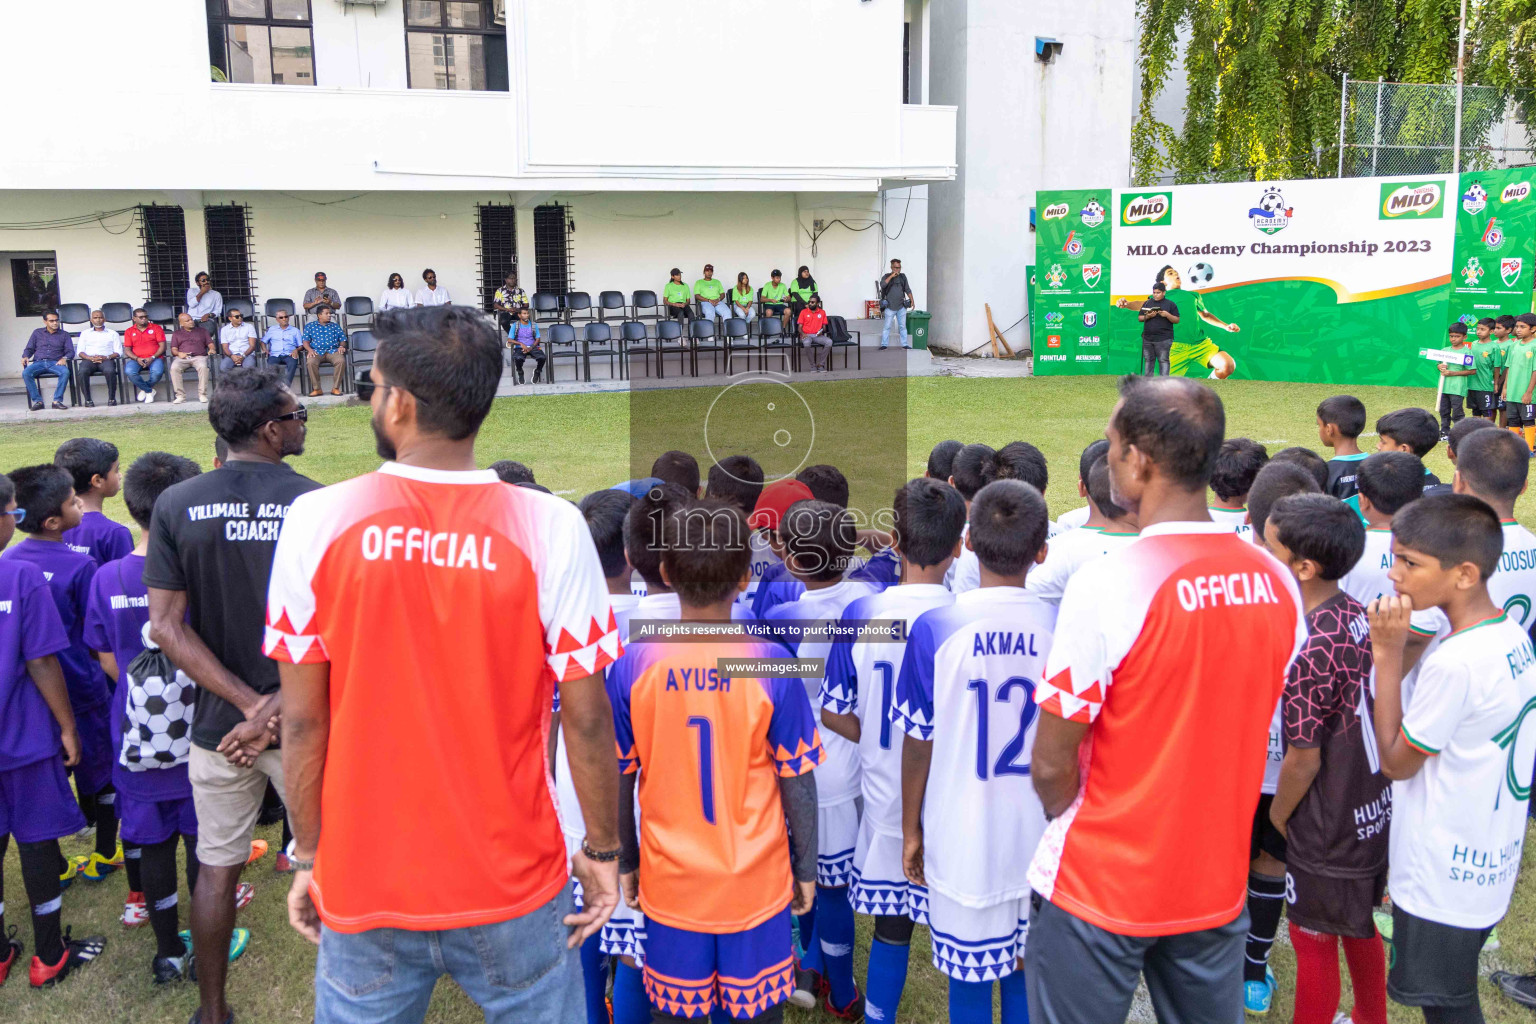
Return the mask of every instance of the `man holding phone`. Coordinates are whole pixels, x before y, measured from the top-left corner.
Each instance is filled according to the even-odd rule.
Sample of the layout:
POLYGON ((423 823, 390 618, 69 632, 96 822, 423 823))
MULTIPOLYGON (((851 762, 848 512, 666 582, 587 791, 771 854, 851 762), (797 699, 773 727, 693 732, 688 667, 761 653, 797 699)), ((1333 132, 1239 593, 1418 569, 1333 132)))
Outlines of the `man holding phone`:
POLYGON ((1138 318, 1143 325, 1142 344, 1144 375, 1169 375, 1171 350, 1174 337, 1173 325, 1179 322, 1179 312, 1175 303, 1167 299, 1165 287, 1161 280, 1154 284, 1151 295, 1138 310, 1138 318))

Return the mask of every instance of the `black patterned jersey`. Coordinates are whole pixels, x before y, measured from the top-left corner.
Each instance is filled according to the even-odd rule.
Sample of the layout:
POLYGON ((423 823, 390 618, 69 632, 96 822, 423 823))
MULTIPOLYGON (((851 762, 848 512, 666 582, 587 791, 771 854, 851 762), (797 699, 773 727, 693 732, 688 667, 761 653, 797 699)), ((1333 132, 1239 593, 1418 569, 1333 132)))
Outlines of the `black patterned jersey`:
POLYGON ((1385 870, 1388 854, 1388 829, 1391 811, 1391 782, 1381 772, 1373 724, 1372 657, 1365 607, 1343 591, 1307 613, 1308 637, 1289 670, 1283 696, 1284 737, 1287 747, 1320 749, 1320 771, 1288 822, 1287 861, 1309 872, 1334 877, 1368 877, 1385 870))

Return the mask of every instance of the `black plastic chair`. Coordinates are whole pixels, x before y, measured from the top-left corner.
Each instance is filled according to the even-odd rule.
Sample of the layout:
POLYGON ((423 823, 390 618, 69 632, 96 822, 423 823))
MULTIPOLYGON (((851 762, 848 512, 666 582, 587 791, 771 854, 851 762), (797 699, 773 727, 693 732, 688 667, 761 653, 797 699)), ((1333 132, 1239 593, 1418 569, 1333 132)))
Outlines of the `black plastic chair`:
POLYGON ((656 292, 647 290, 633 291, 631 298, 631 311, 633 320, 661 320, 661 315, 660 303, 656 292))
POLYGON ((622 350, 623 372, 626 377, 632 376, 631 358, 638 355, 644 357, 646 377, 650 377, 650 361, 653 354, 658 355, 658 375, 660 347, 652 344, 646 325, 638 321, 631 320, 620 324, 620 343, 622 350))
MULTIPOLYGON (((610 363, 610 379, 614 378, 616 361, 621 353, 610 325, 602 322, 587 323, 583 331, 583 371, 585 381, 591 382, 591 356, 596 355, 608 355, 610 363)), ((621 361, 617 363, 619 379, 623 378, 624 363, 621 361)))
POLYGON ((168 332, 173 330, 177 322, 177 314, 171 303, 156 300, 146 301, 143 307, 150 322, 160 325, 168 332))
POLYGON ((125 330, 132 322, 132 312, 135 307, 131 303, 121 302, 109 302, 102 305, 101 309, 108 325, 123 325, 118 330, 125 330))
MULTIPOLYGON (((82 367, 88 361, 78 355, 71 363, 71 375, 70 388, 72 397, 77 404, 93 399, 90 383, 96 378, 83 376, 82 367)), ((121 403, 127 396, 125 389, 132 389, 132 385, 128 383, 124 374, 124 357, 115 357, 113 364, 114 369, 106 371, 116 378, 109 389, 109 396, 117 395, 121 403)))
POLYGON ((726 350, 717 333, 714 319, 699 319, 690 321, 691 357, 694 377, 698 377, 698 357, 701 352, 711 353, 712 358, 712 373, 718 373, 719 354, 726 350))
MULTIPOLYGON (((72 361, 69 367, 67 390, 70 406, 78 406, 81 402, 81 394, 78 386, 79 378, 72 361)), ((42 383, 44 378, 51 378, 56 379, 60 374, 56 368, 39 374, 37 381, 41 398, 44 404, 45 408, 51 406, 53 390, 51 386, 46 386, 42 383)))
POLYGON ((87 303, 64 303, 59 306, 57 311, 62 329, 76 337, 89 321, 91 308, 87 303))
POLYGON ((343 330, 350 335, 355 331, 360 331, 365 327, 371 329, 373 323, 374 309, 373 299, 366 296, 349 296, 343 300, 342 321, 343 330))
MULTIPOLYGON (((686 362, 688 355, 687 343, 684 338, 683 325, 674 318, 658 321, 656 339, 658 378, 664 377, 664 358, 666 354, 676 354, 679 358, 678 376, 686 375, 686 362)), ((694 376, 698 375, 694 366, 694 376)))
POLYGON ((281 311, 288 313, 290 325, 296 327, 300 326, 295 304, 293 300, 285 298, 275 298, 265 300, 262 319, 263 334, 266 328, 271 326, 277 313, 281 311))
POLYGON ((348 365, 348 383, 357 381, 359 373, 371 369, 377 352, 378 342, 371 330, 361 329, 349 336, 346 358, 348 365))
POLYGON ((759 336, 760 366, 766 370, 766 360, 769 354, 776 353, 780 356, 782 365, 786 373, 798 370, 799 362, 799 347, 793 338, 785 332, 781 321, 776 316, 759 320, 759 336))
POLYGON ((848 356, 850 349, 854 352, 857 358, 857 368, 862 369, 862 354, 860 342, 861 335, 858 330, 849 329, 849 340, 840 342, 832 342, 828 354, 827 366, 830 370, 832 358, 836 351, 840 350, 844 351, 844 369, 848 369, 848 356))
POLYGON ((568 292, 564 298, 565 319, 567 323, 590 322, 596 320, 596 314, 592 305, 590 294, 586 292, 568 292))
POLYGON ((530 299, 531 317, 534 321, 547 322, 560 319, 561 313, 561 307, 560 298, 557 294, 549 292, 534 292, 530 299))
POLYGON ((619 291, 605 290, 600 293, 597 308, 598 318, 604 321, 625 319, 627 308, 623 293, 619 291))
POLYGON ((233 311, 239 311, 246 322, 254 325, 255 314, 253 302, 246 299, 235 298, 226 300, 221 317, 222 323, 228 324, 228 314, 233 311))
POLYGON ((746 356, 748 372, 752 355, 761 353, 751 336, 749 323, 744 318, 732 317, 724 321, 723 331, 726 369, 727 376, 733 373, 733 357, 738 354, 746 356))
POLYGON ((573 326, 563 323, 555 323, 548 328, 545 345, 548 352, 548 381, 554 383, 556 367, 561 358, 573 360, 573 380, 576 379, 575 362, 582 354, 577 345, 577 333, 573 326))

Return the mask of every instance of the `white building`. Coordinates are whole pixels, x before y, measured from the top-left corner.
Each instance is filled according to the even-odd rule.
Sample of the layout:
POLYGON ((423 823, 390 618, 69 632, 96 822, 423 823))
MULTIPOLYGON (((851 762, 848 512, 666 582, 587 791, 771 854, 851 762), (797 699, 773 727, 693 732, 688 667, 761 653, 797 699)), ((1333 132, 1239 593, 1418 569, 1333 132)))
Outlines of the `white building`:
POLYGON ((0 276, 0 376, 19 374, 19 354, 44 302, 180 302, 191 274, 207 269, 225 298, 299 298, 320 269, 342 295, 378 296, 393 271, 415 288, 429 266, 457 301, 482 304, 511 264, 529 291, 660 290, 674 264, 691 284, 707 261, 728 284, 744 269, 758 287, 772 270, 810 266, 832 313, 860 317, 888 258, 901 256, 921 307, 936 311, 935 344, 971 351, 986 341, 973 323, 988 300, 1001 326, 1023 314, 1023 267, 1033 256, 1026 215, 1037 185, 1124 179, 1134 21, 1130 0, 1088 0, 1095 14, 1119 16, 1107 35, 1072 14, 993 0, 680 0, 650 5, 597 0, 147 0, 128 3, 57 0, 0 9, 0 80, 18 101, 12 143, 0 151, 0 275, 9 267, 11 296, 0 276), (1067 50, 1050 66, 1033 60, 1032 36, 1063 38, 1067 50), (1048 138, 1060 130, 1074 137, 1060 160, 1048 138), (931 222, 927 181, 944 183, 932 202, 944 215, 931 222))

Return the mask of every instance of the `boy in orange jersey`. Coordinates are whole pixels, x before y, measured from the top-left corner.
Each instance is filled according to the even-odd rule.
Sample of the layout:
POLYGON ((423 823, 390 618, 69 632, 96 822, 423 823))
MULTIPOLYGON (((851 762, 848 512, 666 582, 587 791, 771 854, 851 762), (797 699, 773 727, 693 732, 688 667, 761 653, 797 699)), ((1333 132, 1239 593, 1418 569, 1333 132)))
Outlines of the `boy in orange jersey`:
MULTIPOLYGON (((620 797, 621 879, 626 903, 645 912, 647 924, 645 983, 657 1020, 707 1018, 717 1006, 734 1019, 777 1022, 794 985, 790 914, 808 912, 815 893, 817 800, 812 770, 825 758, 802 679, 721 674, 720 659, 767 660, 782 656, 783 649, 739 631, 705 642, 646 641, 638 620, 631 625, 632 649, 607 675, 623 778, 620 797), (640 766, 640 834, 635 825, 633 795, 640 766)), ((732 602, 749 580, 748 526, 735 507, 706 498, 675 511, 667 517, 661 574, 679 598, 682 620, 730 624, 732 602)))

